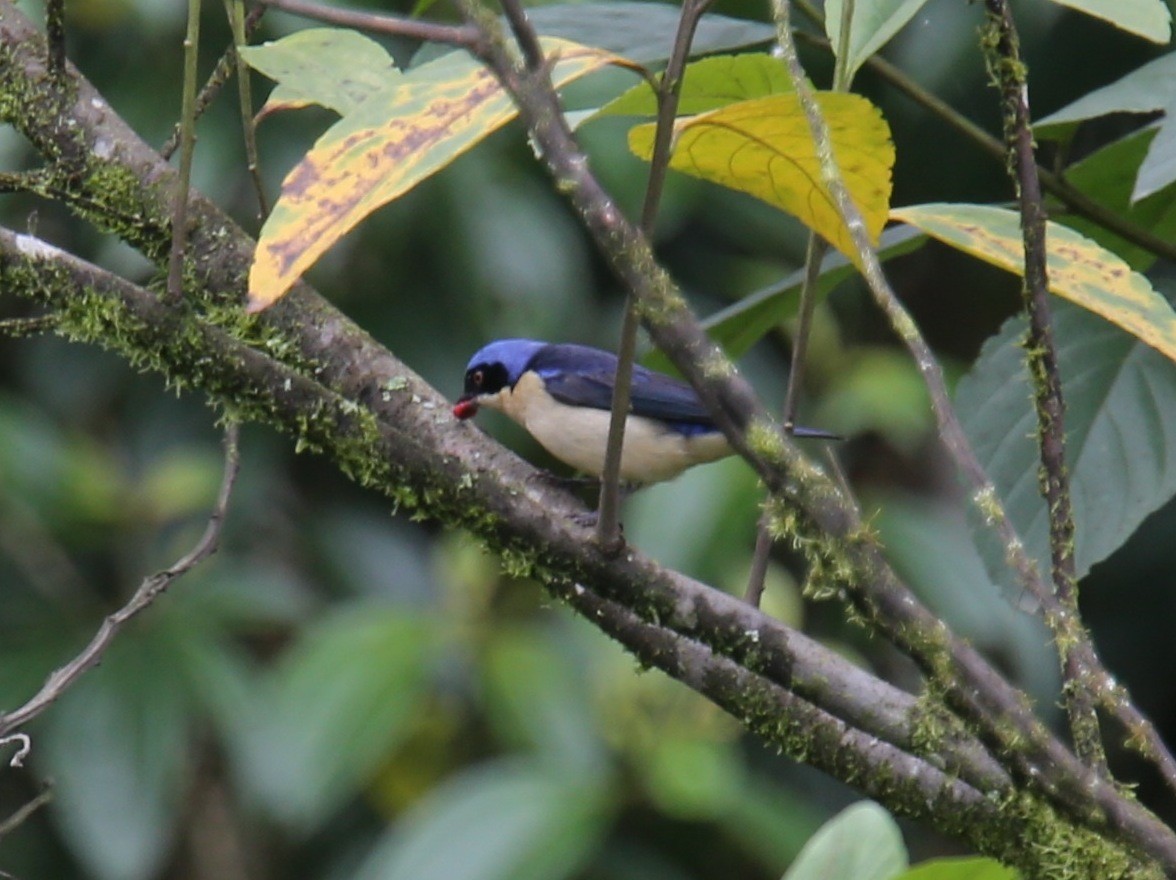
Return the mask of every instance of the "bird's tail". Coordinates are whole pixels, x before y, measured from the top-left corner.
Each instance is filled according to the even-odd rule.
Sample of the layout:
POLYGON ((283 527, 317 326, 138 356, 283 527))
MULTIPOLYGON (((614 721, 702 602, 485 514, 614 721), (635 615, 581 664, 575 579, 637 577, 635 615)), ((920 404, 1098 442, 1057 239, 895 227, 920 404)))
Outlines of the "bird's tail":
POLYGON ((819 429, 812 428, 801 426, 794 426, 791 433, 793 437, 800 439, 844 440, 845 438, 841 435, 819 429))

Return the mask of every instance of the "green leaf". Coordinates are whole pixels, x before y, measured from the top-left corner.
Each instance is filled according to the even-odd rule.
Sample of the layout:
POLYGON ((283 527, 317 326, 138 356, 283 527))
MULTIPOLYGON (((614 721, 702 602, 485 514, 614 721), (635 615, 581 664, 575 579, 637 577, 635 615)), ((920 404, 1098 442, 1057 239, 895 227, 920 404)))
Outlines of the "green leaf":
MULTIPOLYGON (((516 108, 490 70, 464 52, 454 52, 410 70, 398 78, 394 87, 367 98, 329 129, 284 180, 280 197, 262 228, 249 279, 249 310, 258 311, 280 298, 319 257, 364 218, 452 162, 516 116, 516 108)), ((548 38, 543 41, 544 53, 556 60, 551 74, 557 87, 619 59, 603 51, 548 38)))
POLYGON ((1130 199, 1133 204, 1167 187, 1176 180, 1176 101, 1165 108, 1165 117, 1149 147, 1146 155, 1139 169, 1130 199))
MULTIPOLYGON (((1164 239, 1176 238, 1176 188, 1169 188, 1131 204, 1132 193, 1140 166, 1156 133, 1156 128, 1150 127, 1134 133, 1099 150, 1067 169, 1067 179, 1074 186, 1120 216, 1164 239)), ((1135 270, 1144 271, 1158 259, 1155 254, 1111 232, 1092 220, 1072 214, 1062 217, 1066 225, 1089 237, 1121 257, 1135 270)))
POLYGON ((1147 113, 1162 110, 1176 99, 1176 53, 1170 53, 1148 63, 1106 86, 1091 92, 1035 123, 1035 131, 1039 137, 1057 139, 1065 137, 1076 122, 1115 113, 1147 113))
MULTIPOLYGON (((1047 258, 1050 291, 1095 313, 1126 330, 1171 358, 1176 359, 1176 315, 1166 300, 1157 293, 1145 277, 1131 270, 1120 258, 1065 226, 1050 221, 1047 233, 1047 258)), ((1024 253, 1018 213, 1006 209, 977 205, 930 204, 896 209, 890 215, 921 228, 931 236, 994 265, 1019 274, 1023 272, 1024 253)))
POLYGON ((249 66, 278 83, 261 110, 261 116, 280 110, 298 108, 316 104, 344 115, 357 109, 362 102, 395 86, 402 77, 391 58, 379 44, 353 30, 315 28, 298 31, 281 39, 256 46, 239 47, 240 54, 249 66))
POLYGON ((437 627, 431 620, 410 615, 401 607, 361 605, 336 612, 307 633, 275 669, 270 698, 258 706, 250 766, 252 787, 268 808, 284 821, 298 829, 314 829, 374 777, 393 749, 408 735, 432 669, 431 645, 437 641, 437 627))
MULTIPOLYGON (((663 61, 669 56, 681 13, 680 7, 654 2, 587 2, 538 6, 527 10, 528 17, 538 32, 606 50, 633 61, 647 63, 663 61)), ((767 42, 775 39, 774 27, 764 23, 709 14, 701 19, 692 44, 692 55, 709 54, 767 42)))
MULTIPOLYGON (((1067 464, 1070 474, 1076 537, 1074 541, 1078 576, 1119 548, 1148 514, 1169 500, 1176 491, 1176 458, 1169 453, 1176 445, 1176 365, 1151 348, 1094 315, 1063 302, 1055 302, 1053 312, 1059 367, 1066 399, 1067 464)), ((1023 319, 1011 319, 998 335, 986 343, 977 362, 959 384, 955 403, 971 440, 1032 557, 1046 572, 1049 558, 1047 510, 1038 488, 1037 424, 1032 408, 1021 343, 1026 329, 1023 319)), ((1009 583, 1001 551, 983 528, 978 530, 979 546, 994 580, 1009 583)))
MULTIPOLYGON (((675 126, 675 144, 670 168, 752 195, 797 217, 853 261, 856 257, 851 236, 824 184, 820 164, 799 97, 792 93, 743 101, 678 121, 675 126)), ((858 95, 822 92, 816 98, 830 130, 833 152, 850 194, 862 214, 869 237, 876 242, 887 217, 894 153, 889 127, 877 108, 858 95)), ((628 141, 633 153, 648 161, 652 153, 655 127, 652 123, 632 128, 628 141)))
MULTIPOLYGON (((796 315, 805 272, 801 269, 787 276, 782 282, 749 294, 730 306, 708 317, 704 323, 709 336, 732 358, 741 356, 768 333, 796 315)), ((915 228, 905 225, 885 230, 880 237, 878 256, 884 261, 912 252, 927 240, 926 236, 915 228)), ((855 275, 857 270, 839 253, 831 252, 823 260, 816 291, 818 298, 822 298, 847 279, 855 275)), ((668 360, 649 365, 656 369, 668 369, 668 360)))
POLYGON ((499 760, 462 773, 431 793, 380 842, 356 874, 357 880, 548 880, 574 876, 603 833, 606 818, 600 791, 578 777, 562 778, 529 764, 499 760))
POLYGON ((47 726, 33 753, 42 773, 56 779, 52 808, 65 839, 89 873, 101 880, 147 880, 161 873, 175 834, 190 763, 188 736, 189 707, 183 681, 179 677, 167 644, 154 633, 123 633, 106 654, 101 665, 64 696, 47 718, 47 726))
MULTIPOLYGON (((895 35, 926 4, 927 0, 856 0, 852 14, 847 56, 844 61, 848 83, 863 63, 895 35)), ((835 52, 840 44, 843 0, 827 0, 825 7, 825 29, 835 52)))
POLYGON ((642 763, 640 772, 651 799, 663 814, 685 821, 713 821, 727 814, 741 797, 747 781, 746 767, 736 752, 732 742, 709 740, 689 733, 681 735, 666 735, 658 738, 642 763))
MULTIPOLYGON (((781 61, 763 52, 711 57, 692 62, 685 68, 678 110, 680 115, 694 115, 749 99, 793 91, 791 81, 781 61)), ((657 99, 649 83, 642 81, 600 109, 599 115, 623 115, 652 117, 657 115, 657 99)))
POLYGON ((812 837, 784 876, 784 880, 890 880, 908 867, 907 854, 898 826, 888 812, 874 802, 862 801, 849 807, 830 820, 812 837))
POLYGON ((1021 875, 1016 869, 1005 866, 990 858, 960 857, 937 859, 925 862, 898 876, 895 880, 1019 880, 1021 875))
POLYGON ((520 744, 551 759, 551 766, 589 776, 607 772, 607 760, 600 732, 589 710, 591 695, 583 676, 569 666, 570 661, 552 635, 532 627, 509 627, 495 632, 485 657, 487 711, 491 720, 509 743, 520 744))
POLYGON ((1156 43, 1167 44, 1171 36, 1171 12, 1162 0, 1053 0, 1058 4, 1080 11, 1108 22, 1120 29, 1137 35, 1156 43))

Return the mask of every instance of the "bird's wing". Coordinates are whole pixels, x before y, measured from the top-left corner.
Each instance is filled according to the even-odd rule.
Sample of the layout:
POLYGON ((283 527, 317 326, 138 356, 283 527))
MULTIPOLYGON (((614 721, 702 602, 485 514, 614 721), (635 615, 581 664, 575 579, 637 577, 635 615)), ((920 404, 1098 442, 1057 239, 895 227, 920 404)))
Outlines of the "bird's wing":
MULTIPOLYGON (((610 353, 581 346, 547 346, 557 358, 537 358, 532 366, 544 380, 547 391, 557 400, 566 404, 607 410, 611 408, 617 358, 610 353)), ((693 389, 683 381, 634 365, 630 410, 633 414, 666 421, 687 423, 701 427, 713 427, 713 422, 693 389)))

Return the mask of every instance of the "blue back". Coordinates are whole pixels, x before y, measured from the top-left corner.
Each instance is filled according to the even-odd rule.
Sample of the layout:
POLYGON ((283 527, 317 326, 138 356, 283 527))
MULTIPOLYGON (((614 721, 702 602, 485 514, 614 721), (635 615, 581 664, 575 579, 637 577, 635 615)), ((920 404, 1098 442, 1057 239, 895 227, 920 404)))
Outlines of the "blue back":
MULTIPOLYGON (((547 392, 562 403, 606 410, 611 409, 617 362, 617 357, 612 353, 591 347, 571 344, 550 344, 539 349, 525 368, 536 371, 544 381, 547 392)), ((630 410, 633 414, 659 420, 680 433, 691 435, 716 431, 715 425, 692 387, 682 381, 634 364, 632 381, 630 410)))

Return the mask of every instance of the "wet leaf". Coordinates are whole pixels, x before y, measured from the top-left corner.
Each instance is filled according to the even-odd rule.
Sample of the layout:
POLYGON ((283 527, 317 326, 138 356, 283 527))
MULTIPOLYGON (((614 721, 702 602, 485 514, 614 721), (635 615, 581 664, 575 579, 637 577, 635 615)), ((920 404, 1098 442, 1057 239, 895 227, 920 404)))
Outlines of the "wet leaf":
POLYGON ((1176 53, 1170 53, 1154 60, 1125 75, 1115 82, 1086 94, 1077 100, 1038 121, 1034 127, 1037 134, 1045 138, 1058 138, 1066 135, 1077 122, 1114 113, 1146 113, 1160 110, 1176 99, 1176 53))
MULTIPOLYGON (((633 61, 648 63, 663 61, 668 58, 681 13, 679 6, 653 2, 630 2, 614 2, 555 3, 527 9, 528 17, 538 32, 606 50, 633 61)), ((714 53, 772 41, 775 35, 773 26, 762 22, 739 19, 711 13, 701 18, 691 46, 692 54, 714 53)))

